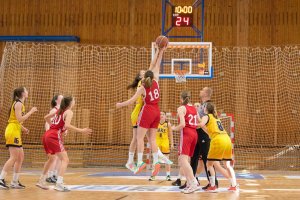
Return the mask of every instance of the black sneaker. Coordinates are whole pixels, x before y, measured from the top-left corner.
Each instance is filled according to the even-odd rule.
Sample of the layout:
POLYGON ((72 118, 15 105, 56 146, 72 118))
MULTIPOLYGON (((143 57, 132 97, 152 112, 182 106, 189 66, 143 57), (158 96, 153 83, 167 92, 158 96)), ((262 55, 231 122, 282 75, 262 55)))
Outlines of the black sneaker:
POLYGON ((196 177, 197 183, 198 181, 198 186, 200 186, 200 183, 198 177, 196 177))
POLYGON ((56 183, 56 181, 54 181, 52 177, 48 177, 47 179, 46 177, 46 182, 51 183, 56 183))
POLYGON ((55 183, 57 182, 57 180, 54 176, 52 177, 51 178, 54 184, 55 183))
POLYGON ((187 187, 187 182, 185 182, 185 184, 179 187, 179 189, 183 189, 187 187))
POLYGON ((181 180, 179 179, 175 180, 177 181, 172 182, 172 185, 175 186, 181 186, 181 180))
POLYGON ((166 177, 166 181, 171 181, 171 179, 170 175, 167 175, 166 177))
POLYGON ((53 175, 53 177, 51 177, 53 181, 55 181, 56 184, 57 180, 57 176, 53 175))
POLYGON ((151 177, 147 180, 151 181, 155 181, 155 176, 149 176, 151 177))
POLYGON ((208 184, 204 187, 202 187, 203 190, 207 190, 210 186, 210 184, 208 184))
POLYGON ((6 185, 6 183, 4 179, 0 179, 0 189, 4 189, 8 190, 9 188, 10 187, 6 185))

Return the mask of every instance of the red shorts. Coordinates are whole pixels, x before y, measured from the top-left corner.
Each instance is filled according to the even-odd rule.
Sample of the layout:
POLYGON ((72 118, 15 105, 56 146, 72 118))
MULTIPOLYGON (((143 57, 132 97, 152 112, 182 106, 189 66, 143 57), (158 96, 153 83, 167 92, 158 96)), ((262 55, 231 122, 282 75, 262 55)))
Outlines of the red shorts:
POLYGON ((144 105, 139 115, 138 126, 148 129, 152 128, 157 129, 160 121, 160 110, 158 106, 156 105, 144 105))
POLYGON ((179 155, 186 155, 190 157, 192 157, 194 153, 195 148, 197 143, 198 137, 198 133, 197 135, 196 129, 192 129, 192 128, 185 127, 182 131, 181 129, 180 143, 179 148, 179 155))
POLYGON ((44 135, 42 139, 43 145, 45 150, 47 154, 54 154, 65 151, 63 144, 63 141, 61 131, 57 130, 49 129, 44 135))

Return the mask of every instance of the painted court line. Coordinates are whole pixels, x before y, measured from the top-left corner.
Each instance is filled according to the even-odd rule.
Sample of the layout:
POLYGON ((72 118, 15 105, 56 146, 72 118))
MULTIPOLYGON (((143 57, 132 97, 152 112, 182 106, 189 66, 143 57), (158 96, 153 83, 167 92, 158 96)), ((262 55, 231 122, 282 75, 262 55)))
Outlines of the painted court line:
POLYGON ((261 190, 270 191, 291 191, 292 193, 292 191, 296 192, 300 192, 300 189, 263 189, 261 190))
MULTIPOLYGON (((67 186, 70 190, 75 191, 98 191, 117 192, 178 192, 182 191, 177 187, 171 186, 159 186, 139 185, 69 185, 67 186)), ((216 191, 221 192, 230 192, 225 188, 220 188, 216 191)), ((196 192, 205 192, 207 191, 200 190, 196 192)))

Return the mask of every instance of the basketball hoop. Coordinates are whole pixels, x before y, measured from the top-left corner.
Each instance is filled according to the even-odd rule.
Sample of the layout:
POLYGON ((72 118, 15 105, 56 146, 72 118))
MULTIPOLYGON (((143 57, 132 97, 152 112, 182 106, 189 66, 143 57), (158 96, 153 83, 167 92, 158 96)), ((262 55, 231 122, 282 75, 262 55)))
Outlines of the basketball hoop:
POLYGON ((177 70, 174 72, 175 76, 176 83, 181 83, 186 82, 186 78, 187 72, 186 70, 177 70))

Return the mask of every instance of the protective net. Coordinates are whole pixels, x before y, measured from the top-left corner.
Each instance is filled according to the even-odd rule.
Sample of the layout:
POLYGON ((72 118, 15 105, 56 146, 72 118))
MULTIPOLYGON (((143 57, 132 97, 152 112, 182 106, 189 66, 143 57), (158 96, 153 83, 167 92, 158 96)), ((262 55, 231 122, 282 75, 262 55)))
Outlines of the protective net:
MULTIPOLYGON (((49 112, 51 99, 54 94, 60 93, 64 95, 71 94, 75 97, 76 103, 74 110, 73 124, 80 127, 91 127, 94 131, 92 135, 87 137, 77 133, 69 133, 65 138, 65 142, 70 158, 71 166, 76 167, 110 166, 123 166, 126 162, 132 134, 130 116, 133 106, 116 110, 115 103, 130 98, 134 92, 126 90, 126 86, 131 82, 139 70, 148 68, 151 57, 151 48, 115 47, 106 47, 97 45, 33 43, 7 43, 3 55, 0 72, 0 127, 2 135, 0 157, 2 164, 9 154, 4 148, 4 132, 8 118, 8 111, 11 105, 11 96, 14 88, 23 85, 29 90, 29 98, 25 104, 27 111, 33 106, 37 106, 39 111, 31 116, 24 125, 30 129, 30 135, 23 135, 25 154, 25 166, 34 167, 41 167, 46 158, 41 142, 41 138, 44 132, 44 122, 43 117, 49 112)), ((199 102, 199 90, 206 86, 212 87, 214 91, 213 100, 216 104, 219 112, 232 113, 235 119, 235 168, 246 169, 300 169, 300 131, 298 122, 300 109, 299 97, 300 91, 300 51, 299 46, 286 46, 288 47, 232 48, 213 48, 214 79, 209 80, 191 80, 177 85, 173 79, 160 80, 161 98, 160 106, 162 110, 170 113, 175 112, 180 103, 179 98, 180 92, 186 89, 192 92, 193 102, 199 102)), ((172 150, 172 159, 176 162, 176 150, 172 150)), ((179 141, 179 134, 174 133, 175 141, 179 141)), ((178 50, 167 49, 169 55, 178 50)), ((175 119, 170 123, 177 123, 175 119)))

